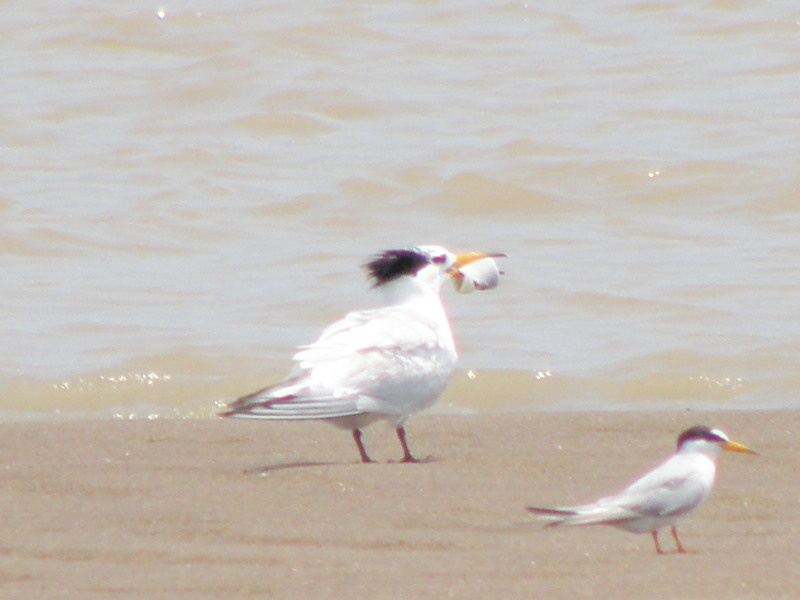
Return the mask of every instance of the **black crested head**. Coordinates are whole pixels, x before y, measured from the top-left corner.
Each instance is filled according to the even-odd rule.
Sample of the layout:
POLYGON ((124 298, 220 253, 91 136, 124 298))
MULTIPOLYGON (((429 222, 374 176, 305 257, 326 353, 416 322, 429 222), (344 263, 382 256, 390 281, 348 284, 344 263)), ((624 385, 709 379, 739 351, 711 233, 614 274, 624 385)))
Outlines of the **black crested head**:
POLYGON ((677 443, 677 448, 680 449, 686 442, 698 440, 703 440, 714 443, 723 443, 728 440, 721 431, 704 426, 695 426, 682 432, 679 437, 677 443))
POLYGON ((405 275, 414 275, 430 263, 430 256, 416 249, 395 249, 385 251, 377 255, 364 265, 368 272, 369 276, 373 281, 373 286, 377 287, 405 275))

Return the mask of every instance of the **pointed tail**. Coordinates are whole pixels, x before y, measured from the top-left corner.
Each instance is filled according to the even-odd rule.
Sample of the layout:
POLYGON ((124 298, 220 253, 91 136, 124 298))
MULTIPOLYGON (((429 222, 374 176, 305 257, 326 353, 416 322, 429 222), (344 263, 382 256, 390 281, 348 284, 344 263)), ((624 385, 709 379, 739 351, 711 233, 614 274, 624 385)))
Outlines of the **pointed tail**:
POLYGON ((545 521, 549 521, 546 526, 549 527, 555 527, 565 523, 563 522, 577 514, 574 510, 554 508, 530 506, 526 506, 526 510, 535 514, 541 519, 545 521))

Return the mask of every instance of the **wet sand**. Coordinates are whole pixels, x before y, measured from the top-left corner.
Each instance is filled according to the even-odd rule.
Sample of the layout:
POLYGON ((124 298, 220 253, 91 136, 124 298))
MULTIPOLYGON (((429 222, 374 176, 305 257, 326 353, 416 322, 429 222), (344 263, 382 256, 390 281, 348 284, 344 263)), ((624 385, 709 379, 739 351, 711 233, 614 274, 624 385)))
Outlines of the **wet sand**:
MULTIPOLYGON (((349 434, 320 423, 266 423, 219 420, 85 421, 51 423, 10 423, 0 426, 3 539, 0 545, 0 588, 3 598, 331 598, 449 598, 796 598, 800 593, 796 567, 800 522, 797 476, 800 469, 800 411, 699 412, 660 411, 652 412, 482 414, 471 416, 421 415, 409 425, 409 440, 417 455, 433 455, 427 464, 391 464, 401 453, 392 431, 379 425, 366 429, 366 444, 379 463, 362 465, 349 434), (585 501, 618 488, 672 451, 675 436, 683 427, 699 423, 714 425, 761 452, 761 456, 724 454, 715 492, 708 504, 679 527, 687 554, 655 555, 651 539, 607 528, 544 529, 522 509, 527 503, 553 504, 585 501)), ((672 552, 672 539, 664 532, 662 545, 672 552)))

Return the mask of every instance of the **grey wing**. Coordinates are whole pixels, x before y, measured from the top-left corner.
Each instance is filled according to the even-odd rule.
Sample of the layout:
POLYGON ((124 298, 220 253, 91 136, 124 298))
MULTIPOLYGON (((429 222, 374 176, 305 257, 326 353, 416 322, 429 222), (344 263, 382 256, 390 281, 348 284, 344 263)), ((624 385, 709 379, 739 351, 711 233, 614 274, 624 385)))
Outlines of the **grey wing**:
POLYGON ((635 482, 620 493, 604 497, 593 503, 579 506, 563 507, 544 516, 554 521, 553 525, 561 524, 568 525, 617 524, 645 518, 666 518, 679 516, 692 510, 704 501, 708 495, 713 477, 709 479, 708 474, 698 470, 689 462, 677 457, 673 457, 635 482))
POLYGON ((617 498, 618 506, 638 515, 649 517, 672 517, 687 513, 699 506, 705 499, 706 495, 705 488, 695 478, 689 476, 674 478, 660 482, 659 484, 648 489, 642 488, 632 492, 627 492, 617 498))
POLYGON ((712 480, 707 480, 704 473, 695 469, 691 463, 675 456, 632 484, 621 493, 607 499, 602 499, 600 503, 608 502, 640 516, 655 517, 665 517, 678 516, 694 509, 704 501, 710 492, 712 480))

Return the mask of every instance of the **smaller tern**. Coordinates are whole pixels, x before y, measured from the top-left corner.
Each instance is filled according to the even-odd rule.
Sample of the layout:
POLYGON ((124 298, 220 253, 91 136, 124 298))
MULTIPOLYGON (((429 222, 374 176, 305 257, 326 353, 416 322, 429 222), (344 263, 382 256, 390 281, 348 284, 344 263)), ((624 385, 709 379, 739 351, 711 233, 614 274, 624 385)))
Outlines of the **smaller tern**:
POLYGON ((320 419, 351 431, 363 462, 372 462, 362 442, 362 428, 378 420, 387 420, 394 425, 403 450, 403 462, 417 462, 408 447, 404 425, 410 416, 432 405, 444 390, 454 370, 457 356, 450 326, 440 295, 440 286, 450 278, 458 291, 463 293, 496 287, 499 273, 492 257, 505 256, 501 254, 471 253, 456 255, 439 246, 419 246, 381 252, 364 265, 375 287, 385 292, 385 307, 352 312, 323 331, 317 342, 301 347, 294 357, 294 369, 284 381, 242 397, 230 404, 222 417, 281 420, 320 419))
POLYGON ((651 533, 657 553, 663 554, 658 538, 658 530, 669 525, 679 553, 685 552, 677 533, 676 523, 703 504, 710 495, 715 478, 717 458, 721 450, 744 453, 758 454, 744 445, 730 440, 722 431, 702 426, 695 426, 681 433, 677 442, 677 452, 660 465, 637 480, 620 493, 602 498, 593 503, 573 507, 555 508, 527 507, 528 510, 551 522, 547 526, 609 525, 634 533, 651 533))

